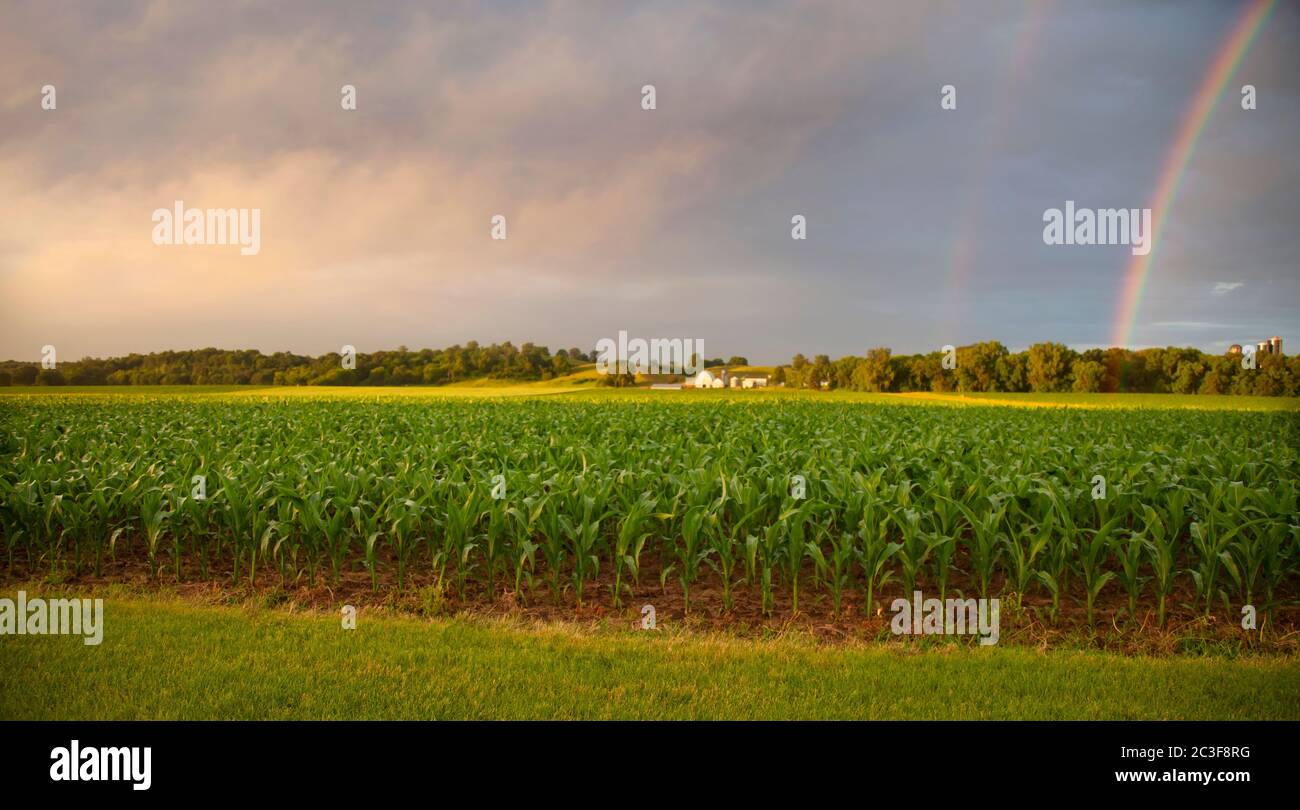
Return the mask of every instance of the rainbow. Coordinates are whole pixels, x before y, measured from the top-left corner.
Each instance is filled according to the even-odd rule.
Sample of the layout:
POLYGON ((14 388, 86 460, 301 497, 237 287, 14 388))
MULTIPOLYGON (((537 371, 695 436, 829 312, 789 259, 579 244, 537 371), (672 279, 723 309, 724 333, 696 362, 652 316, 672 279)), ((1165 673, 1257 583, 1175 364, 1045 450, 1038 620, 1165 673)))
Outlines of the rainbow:
POLYGON ((1213 60, 1181 123, 1178 133, 1161 169, 1151 204, 1153 227, 1150 251, 1145 255, 1131 257, 1125 273, 1121 292, 1115 316, 1111 345, 1124 348, 1128 347, 1152 265, 1156 257, 1164 226, 1186 170, 1219 100, 1275 6, 1277 0, 1253 0, 1241 16, 1213 60))
POLYGON ((1028 70, 1039 45, 1042 29, 1052 0, 1025 0, 1025 12, 1017 28, 1013 47, 1007 51, 997 71, 1001 78, 994 98, 995 110, 991 126, 981 133, 981 140, 975 147, 976 161, 968 180, 960 219, 955 228, 956 235, 948 261, 949 271, 946 286, 946 300, 943 309, 948 338, 955 343, 959 343, 966 285, 979 256, 979 235, 984 215, 982 201, 992 160, 997 150, 1005 144, 1005 139, 1014 121, 1013 106, 1020 93, 1022 84, 1029 76, 1028 70))

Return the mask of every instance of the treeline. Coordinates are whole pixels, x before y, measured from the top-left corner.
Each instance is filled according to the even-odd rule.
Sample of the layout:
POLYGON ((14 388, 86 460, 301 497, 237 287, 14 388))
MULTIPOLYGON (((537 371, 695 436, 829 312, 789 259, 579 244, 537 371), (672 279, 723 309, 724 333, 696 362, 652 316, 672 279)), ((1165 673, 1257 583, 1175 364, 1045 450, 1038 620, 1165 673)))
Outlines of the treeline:
POLYGON ((797 387, 841 389, 878 392, 917 391, 954 392, 1113 392, 1230 394, 1276 396, 1300 396, 1300 356, 1286 357, 1280 354, 1257 354, 1254 369, 1244 369, 1241 354, 1209 355, 1192 348, 1152 348, 1135 351, 1116 348, 1075 351, 1059 343, 1038 343, 1019 353, 1012 353, 999 342, 985 342, 956 348, 954 362, 945 365, 945 352, 895 357, 888 348, 870 349, 865 357, 847 356, 834 361, 821 354, 810 360, 797 353, 790 365, 777 368, 775 382, 797 387))
POLYGON ((333 352, 316 358, 284 352, 265 354, 255 350, 223 350, 211 348, 189 351, 171 351, 102 359, 92 358, 58 363, 55 369, 43 369, 39 363, 0 361, 0 385, 317 385, 437 385, 472 379, 543 380, 570 373, 574 365, 592 361, 590 355, 576 348, 559 350, 552 355, 548 348, 526 343, 517 347, 508 342, 483 346, 472 340, 463 346, 413 351, 401 346, 397 350, 356 354, 352 368, 345 368, 342 355, 333 352))
MULTIPOLYGON (((827 355, 796 355, 790 364, 776 368, 773 382, 791 387, 886 392, 913 391, 960 392, 1101 392, 1186 393, 1300 396, 1300 356, 1257 354, 1255 369, 1243 369, 1241 355, 1209 355, 1192 348, 1092 349, 1080 353, 1058 343, 1039 343, 1015 354, 996 341, 955 348, 954 363, 945 364, 945 352, 894 356, 888 348, 870 349, 864 357, 846 356, 832 362, 827 355)), ((474 379, 545 380, 570 373, 578 364, 595 362, 595 353, 574 348, 551 351, 528 342, 517 347, 509 342, 484 346, 472 341, 444 349, 398 350, 356 354, 353 368, 345 368, 341 354, 331 353, 316 358, 284 352, 263 355, 260 351, 207 349, 139 354, 104 359, 90 358, 58 364, 56 369, 44 369, 37 363, 0 360, 0 385, 438 385, 474 379)), ((743 356, 728 359, 726 365, 749 365, 743 356)), ((721 358, 705 361, 706 366, 725 365, 721 358)), ((608 385, 624 382, 609 374, 608 385)))

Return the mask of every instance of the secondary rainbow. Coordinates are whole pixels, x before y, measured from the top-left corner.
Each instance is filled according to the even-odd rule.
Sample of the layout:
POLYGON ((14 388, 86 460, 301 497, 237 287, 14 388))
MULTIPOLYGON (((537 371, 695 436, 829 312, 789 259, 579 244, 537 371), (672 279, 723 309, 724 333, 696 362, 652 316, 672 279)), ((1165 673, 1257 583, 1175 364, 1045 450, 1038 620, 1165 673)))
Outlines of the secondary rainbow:
POLYGON ((998 68, 999 81, 993 98, 995 111, 990 125, 983 130, 980 140, 974 146, 975 164, 966 181, 967 188, 950 255, 943 320, 949 329, 948 336, 954 343, 960 341, 966 285, 972 270, 979 258, 979 234, 983 224, 984 211, 983 200, 987 187, 990 164, 1006 143, 1006 139, 1015 121, 1013 110, 1041 40, 1041 33, 1052 0, 1028 0, 1024 7, 1026 11, 1017 28, 1014 45, 1007 53, 998 68))
POLYGON ((1165 223, 1190 160, 1218 102, 1275 6, 1277 0, 1255 0, 1245 10, 1213 60, 1181 123, 1177 136, 1163 164, 1151 203, 1153 226, 1152 247, 1148 255, 1132 257, 1127 266, 1115 316, 1112 340, 1113 346, 1128 347, 1151 268, 1157 255, 1165 223))

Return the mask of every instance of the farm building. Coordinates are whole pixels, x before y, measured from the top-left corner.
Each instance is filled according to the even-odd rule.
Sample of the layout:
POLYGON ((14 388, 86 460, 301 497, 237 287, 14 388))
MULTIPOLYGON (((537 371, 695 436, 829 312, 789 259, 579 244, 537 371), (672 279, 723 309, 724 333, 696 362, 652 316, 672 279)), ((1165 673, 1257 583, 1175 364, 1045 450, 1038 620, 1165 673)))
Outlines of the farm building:
POLYGON ((1275 354, 1280 356, 1282 353, 1282 338, 1278 336, 1274 336, 1264 341, 1260 341, 1257 345, 1257 353, 1261 355, 1266 354, 1275 354))
MULTIPOLYGON (((1260 341, 1255 344, 1256 354, 1260 355, 1269 354, 1282 355, 1282 338, 1279 336, 1273 336, 1264 341, 1260 341)), ((1228 349, 1227 354, 1231 356, 1240 356, 1243 352, 1243 348, 1241 344, 1232 344, 1228 349)))
POLYGON ((722 388, 726 386, 727 373, 725 368, 716 373, 708 370, 704 370, 698 373, 694 379, 694 388, 722 388))
POLYGON ((767 386, 769 382, 768 374, 743 372, 734 373, 725 368, 717 370, 705 370, 696 375, 694 382, 694 388, 742 388, 746 389, 767 386))

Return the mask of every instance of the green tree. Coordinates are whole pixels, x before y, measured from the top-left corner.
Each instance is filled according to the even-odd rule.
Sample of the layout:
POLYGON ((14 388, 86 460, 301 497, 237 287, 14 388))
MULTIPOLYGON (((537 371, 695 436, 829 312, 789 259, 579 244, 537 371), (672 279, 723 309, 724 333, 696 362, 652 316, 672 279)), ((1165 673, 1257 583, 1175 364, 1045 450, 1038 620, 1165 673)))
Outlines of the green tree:
POLYGON ((1073 390, 1082 393, 1096 393, 1100 391, 1103 384, 1106 369, 1102 363, 1096 360, 1082 360, 1075 363, 1073 369, 1074 379, 1073 390))
POLYGON ((831 388, 853 390, 859 388, 855 383, 855 375, 863 360, 850 354, 833 362, 832 367, 831 388))
POLYGON ((786 376, 786 381, 789 386, 794 387, 805 387, 807 378, 810 374, 811 368, 810 364, 806 357, 800 353, 796 353, 793 358, 786 376))
POLYGON ((868 350, 866 357, 857 367, 855 375, 855 386, 861 390, 876 392, 891 391, 893 386, 895 374, 890 348, 880 347, 868 350))
POLYGON ((1234 379, 1237 371, 1240 367, 1239 360, 1233 357, 1211 357, 1207 364, 1209 369, 1202 379, 1197 393, 1213 395, 1222 394, 1228 394, 1232 392, 1234 379))
POLYGON ((1073 353, 1068 347, 1060 344, 1048 342, 1031 345, 1028 351, 1028 380, 1030 388, 1033 392, 1048 393, 1066 391, 1070 388, 1073 353))
POLYGON ((997 390, 1007 392, 1023 392, 1028 391, 1028 371, 1027 354, 1022 352, 1017 354, 1009 354, 999 358, 997 362, 997 390))
POLYGON ((37 375, 36 380, 36 385, 49 386, 63 386, 65 383, 65 379, 62 373, 56 369, 41 369, 37 375))
POLYGON ((807 382, 807 388, 820 389, 824 383, 829 383, 832 375, 832 367, 828 355, 823 354, 819 354, 815 356, 807 382))
POLYGON ((1206 371, 1206 364, 1198 360, 1184 359, 1178 364, 1172 387, 1174 392, 1182 394, 1191 394, 1196 392, 1206 371))
POLYGON ((956 377, 959 390, 977 392, 993 391, 998 389, 998 361, 1009 354, 1006 347, 995 341, 974 344, 957 349, 957 361, 956 377))

